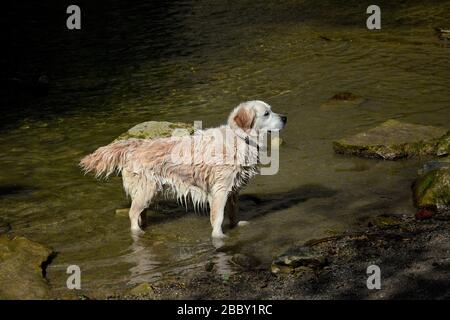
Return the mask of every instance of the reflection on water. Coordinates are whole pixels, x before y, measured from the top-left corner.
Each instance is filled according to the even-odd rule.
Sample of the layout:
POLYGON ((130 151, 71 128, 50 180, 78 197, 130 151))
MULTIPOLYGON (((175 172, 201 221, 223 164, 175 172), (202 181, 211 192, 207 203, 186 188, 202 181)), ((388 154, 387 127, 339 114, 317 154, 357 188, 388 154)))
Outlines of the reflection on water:
POLYGON ((432 5, 380 2, 383 18, 381 33, 365 30, 365 5, 355 0, 344 4, 329 0, 319 4, 315 1, 231 1, 213 5, 206 1, 177 1, 158 6, 148 1, 139 1, 132 6, 109 0, 108 5, 79 4, 85 13, 81 33, 69 33, 59 26, 59 12, 65 12, 64 3, 36 4, 32 11, 17 3, 13 8, 24 24, 17 23, 10 52, 11 63, 5 67, 2 83, 9 93, 0 98, 9 111, 3 115, 0 139, 0 203, 2 219, 10 222, 13 232, 53 246, 58 254, 46 273, 54 290, 65 290, 66 267, 72 263, 80 266, 85 290, 111 289, 182 275, 188 276, 212 260, 215 271, 226 275, 234 271, 229 259, 232 252, 250 253, 265 263, 295 242, 323 236, 354 227, 364 217, 385 213, 412 214, 410 185, 420 160, 385 162, 333 155, 331 140, 374 126, 390 118, 416 123, 447 126, 450 118, 449 66, 450 45, 434 36, 432 28, 449 22, 450 2, 444 1, 432 5), (289 114, 289 124, 281 135, 285 142, 280 151, 280 172, 275 176, 256 178, 246 190, 241 200, 241 219, 251 221, 249 226, 229 230, 224 246, 232 248, 231 252, 217 250, 211 242, 208 217, 170 207, 160 207, 149 212, 149 225, 145 234, 134 241, 130 236, 128 219, 115 216, 115 209, 128 206, 118 177, 102 183, 80 173, 77 163, 82 156, 107 143, 136 123, 149 120, 186 121, 203 120, 206 127, 224 122, 230 109, 241 101, 255 98, 266 100, 277 112, 289 114), (328 99, 339 91, 349 91, 364 99, 363 103, 343 107, 320 108, 328 99), (42 75, 48 76, 48 86, 40 82, 42 75))
POLYGON ((157 260, 157 255, 153 254, 150 249, 135 236, 131 238, 133 238, 133 242, 130 248, 130 253, 123 256, 123 261, 130 263, 132 267, 129 269, 130 275, 130 280, 128 284, 137 284, 148 281, 150 280, 144 276, 152 273, 152 278, 157 278, 161 277, 161 273, 157 272, 151 272, 160 264, 157 260))

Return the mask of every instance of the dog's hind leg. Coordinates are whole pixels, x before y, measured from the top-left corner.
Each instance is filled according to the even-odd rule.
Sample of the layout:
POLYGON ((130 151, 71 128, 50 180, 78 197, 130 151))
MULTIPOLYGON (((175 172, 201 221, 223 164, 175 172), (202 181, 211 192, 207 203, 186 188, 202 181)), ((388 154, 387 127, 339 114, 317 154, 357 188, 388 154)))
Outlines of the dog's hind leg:
POLYGON ((149 206, 152 199, 156 192, 156 183, 148 182, 144 185, 140 185, 131 196, 132 198, 132 202, 129 214, 131 224, 131 228, 132 232, 137 232, 141 231, 141 227, 145 226, 145 213, 142 212, 149 206))
POLYGON ((228 216, 229 221, 230 225, 230 228, 234 228, 238 223, 237 215, 238 213, 238 195, 236 192, 232 192, 229 196, 227 201, 225 210, 228 216))
POLYGON ((225 236, 222 231, 222 225, 224 216, 224 212, 225 206, 227 202, 228 193, 225 191, 217 191, 212 197, 210 205, 211 210, 210 217, 210 221, 213 229, 212 234, 212 238, 224 238, 225 236))

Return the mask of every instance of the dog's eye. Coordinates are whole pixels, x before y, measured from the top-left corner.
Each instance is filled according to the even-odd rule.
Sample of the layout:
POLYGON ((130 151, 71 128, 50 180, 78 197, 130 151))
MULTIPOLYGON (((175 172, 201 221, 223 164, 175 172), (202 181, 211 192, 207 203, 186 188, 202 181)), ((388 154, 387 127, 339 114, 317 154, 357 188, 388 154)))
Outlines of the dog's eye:
POLYGON ((269 111, 266 111, 264 114, 264 116, 269 116, 269 111))

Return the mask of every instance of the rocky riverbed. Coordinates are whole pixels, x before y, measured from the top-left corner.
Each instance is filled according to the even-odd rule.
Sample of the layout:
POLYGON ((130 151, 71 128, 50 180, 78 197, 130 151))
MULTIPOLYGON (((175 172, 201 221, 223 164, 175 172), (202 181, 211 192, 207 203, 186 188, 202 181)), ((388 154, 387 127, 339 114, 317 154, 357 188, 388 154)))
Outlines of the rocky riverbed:
MULTIPOLYGON (((422 168, 418 168, 417 178, 412 186, 412 197, 418 210, 415 216, 392 214, 388 212, 361 221, 358 227, 333 236, 294 243, 282 255, 274 256, 271 263, 261 263, 257 258, 245 253, 233 253, 233 247, 225 245, 215 250, 227 254, 229 261, 240 271, 226 276, 215 271, 216 265, 211 261, 206 263, 201 271, 152 283, 143 282, 111 292, 70 292, 61 297, 53 293, 46 278, 46 268, 56 254, 52 249, 23 237, 13 236, 14 232, 7 221, 0 220, 0 293, 0 297, 34 299, 39 298, 98 299, 335 299, 446 298, 450 298, 450 213, 449 200, 450 190, 448 146, 448 134, 445 129, 388 121, 380 126, 345 141, 365 140, 372 143, 370 147, 359 145, 366 150, 377 150, 379 155, 400 150, 418 151, 407 156, 433 156, 422 168), (369 290, 366 285, 367 269, 369 265, 378 265, 381 270, 382 286, 380 290, 369 290), (433 151, 423 153, 420 148, 410 148, 411 143, 433 151), (431 131, 436 135, 429 139, 431 131)), ((116 139, 164 137, 174 134, 192 134, 193 128, 187 124, 151 121, 138 124, 116 139)), ((352 152, 356 149, 348 143, 345 148, 350 148, 352 155, 372 157, 365 152, 352 152)), ((127 216, 128 209, 116 209, 116 216, 127 216)), ((393 160, 398 157, 380 157, 393 160)))
MULTIPOLYGON (((429 299, 433 298, 442 299, 450 298, 450 213, 448 204, 449 198, 449 169, 447 156, 430 161, 418 171, 418 177, 412 187, 415 203, 419 210, 414 217, 383 214, 365 221, 358 228, 335 236, 312 240, 294 245, 282 255, 274 258, 271 265, 260 264, 253 256, 235 253, 229 261, 240 267, 240 272, 226 277, 214 273, 214 263, 206 263, 204 270, 187 278, 175 278, 171 281, 152 284, 144 282, 124 293, 106 296, 111 299, 302 299, 397 299, 410 298, 429 299), (381 271, 381 289, 369 290, 367 286, 367 267, 377 265, 381 271)), ((342 142, 333 144, 336 152, 394 160, 403 157, 448 155, 448 133, 446 129, 401 123, 390 119, 380 126, 342 142), (362 141, 370 142, 370 146, 363 145, 362 141)), ((217 250, 227 252, 226 246, 217 250)))
POLYGON ((187 278, 176 278, 171 281, 152 284, 144 283, 124 293, 103 297, 110 299, 450 299, 450 213, 444 213, 427 220, 417 220, 411 217, 398 217, 394 219, 379 219, 380 223, 369 222, 358 230, 353 230, 336 236, 308 241, 290 249, 291 261, 286 261, 286 254, 274 259, 274 264, 285 265, 281 268, 262 266, 253 267, 247 264, 243 266, 242 271, 229 277, 217 276, 208 266, 202 271, 187 278), (378 265, 381 271, 381 289, 368 290, 366 283, 368 276, 367 267, 371 265, 378 265))

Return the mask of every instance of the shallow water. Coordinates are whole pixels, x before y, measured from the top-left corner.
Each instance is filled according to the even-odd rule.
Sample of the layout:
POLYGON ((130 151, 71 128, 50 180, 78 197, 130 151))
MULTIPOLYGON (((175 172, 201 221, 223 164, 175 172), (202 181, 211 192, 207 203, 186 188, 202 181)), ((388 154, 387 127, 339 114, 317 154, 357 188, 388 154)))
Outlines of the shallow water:
POLYGON ((265 265, 293 243, 352 229, 378 214, 413 214, 410 186, 421 160, 389 162, 334 155, 331 143, 335 139, 364 130, 392 118, 414 123, 448 126, 450 117, 450 45, 437 39, 432 28, 449 22, 450 3, 383 5, 383 29, 374 33, 365 29, 365 6, 356 2, 333 11, 333 0, 317 6, 311 1, 277 1, 260 4, 238 1, 212 6, 205 1, 183 1, 158 7, 143 1, 132 8, 113 2, 109 7, 89 6, 80 34, 69 33, 49 24, 47 38, 38 27, 31 35, 36 55, 21 53, 17 59, 37 67, 38 71, 25 68, 18 73, 24 75, 45 70, 50 78, 49 95, 21 102, 26 112, 19 114, 13 110, 4 116, 5 126, 0 137, 0 204, 2 218, 11 223, 13 232, 52 246, 59 253, 46 272, 51 285, 56 291, 65 292, 67 266, 74 263, 81 267, 83 289, 92 292, 110 292, 146 281, 150 282, 193 273, 211 259, 216 265, 215 271, 225 275, 236 270, 228 260, 234 252, 251 253, 265 265), (130 237, 128 219, 115 216, 115 209, 128 207, 119 177, 102 183, 80 173, 77 163, 82 156, 109 142, 135 124, 150 120, 185 121, 202 120, 205 126, 214 126, 224 122, 229 111, 241 101, 258 98, 270 103, 275 111, 288 114, 288 125, 281 135, 285 142, 280 150, 280 170, 277 175, 257 177, 242 193, 241 217, 251 225, 229 231, 224 250, 217 251, 211 242, 208 216, 161 205, 148 213, 149 227, 137 241, 130 237), (331 108, 320 107, 338 91, 350 91, 365 99, 360 105, 331 108))

